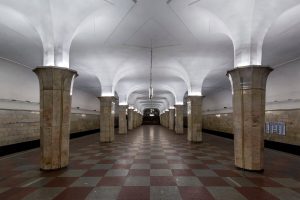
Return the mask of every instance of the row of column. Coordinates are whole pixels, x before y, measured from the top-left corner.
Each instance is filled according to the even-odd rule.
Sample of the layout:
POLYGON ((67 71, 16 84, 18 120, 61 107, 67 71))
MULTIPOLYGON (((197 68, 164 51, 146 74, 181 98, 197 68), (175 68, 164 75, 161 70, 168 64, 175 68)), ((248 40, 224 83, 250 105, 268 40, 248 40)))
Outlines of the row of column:
MULTIPOLYGON (((201 111, 202 97, 200 96, 189 96, 188 99, 187 103, 188 125, 188 129, 187 140, 193 142, 201 142, 202 140, 202 109, 201 111)), ((175 105, 175 109, 168 109, 170 110, 164 112, 160 117, 161 125, 165 127, 175 131, 175 133, 179 134, 183 134, 184 132, 183 124, 184 106, 182 105, 175 105)))
MULTIPOLYGON (((100 97, 100 132, 100 142, 113 142, 115 133, 114 134, 115 128, 114 124, 115 116, 115 97, 100 97)), ((128 106, 119 106, 119 134, 127 134, 127 130, 132 130, 142 125, 143 116, 139 113, 133 109, 128 109, 128 106)))
MULTIPOLYGON (((233 102, 233 122, 235 165, 238 168, 253 171, 259 171, 263 170, 264 135, 265 114, 266 86, 267 78, 272 69, 268 67, 260 66, 247 66, 249 67, 236 68, 228 72, 228 76, 232 84, 233 102)), ((188 128, 187 140, 193 142, 202 142, 202 96, 189 96, 187 100, 187 106, 188 128)), ((175 108, 175 133, 179 134, 183 134, 183 106, 178 104, 175 108)), ((170 110, 161 115, 161 124, 171 130, 173 130, 174 113, 170 110)))
MULTIPOLYGON (((69 162, 69 148, 70 126, 70 119, 72 100, 72 93, 73 81, 78 75, 76 71, 64 68, 52 67, 39 67, 33 70, 39 78, 40 90, 40 141, 41 151, 40 168, 43 170, 53 170, 63 168, 67 166, 69 162)), ((110 142, 114 141, 115 129, 115 106, 115 97, 99 97, 100 103, 100 142, 110 142)), ((128 109, 128 121, 126 115, 127 106, 120 106, 119 111, 119 134, 126 134, 128 129, 131 130, 142 125, 142 115, 132 109, 128 109)))
MULTIPOLYGON (((235 68, 227 73, 232 83, 233 99, 233 116, 234 138, 235 165, 240 168, 250 170, 263 170, 263 164, 264 133, 265 113, 265 102, 266 84, 267 78, 272 69, 268 67, 258 66, 247 66, 249 67, 235 68)), ((69 161, 69 144, 71 101, 73 80, 77 75, 76 71, 64 68, 48 67, 41 67, 34 70, 39 79, 40 85, 40 112, 41 168, 46 170, 57 169, 67 166, 69 161)), ((188 127, 188 140, 194 142, 198 142, 202 141, 202 127, 201 110, 202 96, 190 96, 187 101, 188 127)), ((114 139, 114 97, 100 97, 101 104, 100 119, 101 129, 100 142, 112 142, 114 139)), ((175 105, 175 112, 169 112, 161 116, 161 121, 165 127, 167 127, 179 134, 183 133, 183 105, 175 105), (172 124, 175 120, 175 125, 172 124)), ((142 116, 128 108, 128 129, 131 130, 141 125, 142 121, 142 116)), ((126 111, 124 107, 120 115, 120 133, 126 133, 126 111)))
MULTIPOLYGON (((132 130, 142 125, 143 116, 139 113, 134 110, 135 109, 128 108, 128 130, 132 130)), ((123 117, 119 112, 119 117, 121 117, 126 118, 126 114, 122 113, 123 117)), ((119 124, 119 129, 120 127, 123 124, 119 124)), ((128 107, 126 106, 125 106, 126 108, 128 107)), ((125 129, 125 127, 122 128, 125 129)))

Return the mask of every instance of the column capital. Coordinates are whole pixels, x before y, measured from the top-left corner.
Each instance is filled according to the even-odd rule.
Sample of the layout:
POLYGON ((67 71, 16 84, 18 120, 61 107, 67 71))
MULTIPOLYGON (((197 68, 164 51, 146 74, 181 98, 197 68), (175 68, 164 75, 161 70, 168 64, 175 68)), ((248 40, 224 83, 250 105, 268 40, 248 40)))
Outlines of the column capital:
POLYGON ((70 91, 72 87, 72 82, 74 78, 78 76, 78 75, 77 71, 71 69, 59 67, 50 67, 47 66, 43 67, 38 67, 32 70, 38 77, 41 85, 40 89, 47 90, 59 90, 70 91))
POLYGON ((116 100, 117 99, 113 96, 101 96, 97 98, 100 99, 98 100, 105 102, 106 101, 115 102, 116 100))
POLYGON ((268 76, 273 70, 272 68, 267 66, 262 66, 253 65, 249 66, 240 68, 236 68, 227 72, 227 75, 231 80, 234 92, 236 90, 257 89, 265 89, 266 85, 267 78, 268 76))
POLYGON ((203 96, 188 96, 187 99, 187 101, 194 105, 199 105, 197 104, 201 105, 202 103, 203 96))
POLYGON ((127 105, 119 105, 119 109, 126 109, 124 110, 128 109, 128 106, 127 105))
POLYGON ((174 105, 175 109, 180 108, 181 108, 185 105, 174 105))

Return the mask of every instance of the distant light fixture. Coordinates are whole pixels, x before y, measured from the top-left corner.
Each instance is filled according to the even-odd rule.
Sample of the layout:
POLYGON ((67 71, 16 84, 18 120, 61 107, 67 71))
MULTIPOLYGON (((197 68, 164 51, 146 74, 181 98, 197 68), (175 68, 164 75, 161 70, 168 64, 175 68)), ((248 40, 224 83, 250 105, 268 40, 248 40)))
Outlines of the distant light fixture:
POLYGON ((150 85, 149 90, 149 99, 152 99, 153 97, 153 89, 150 85))
POLYGON ((152 99, 153 98, 153 94, 152 79, 152 75, 153 61, 153 53, 152 42, 151 44, 151 53, 150 68, 150 74, 149 79, 150 77, 149 83, 150 81, 149 92, 149 99, 152 99))

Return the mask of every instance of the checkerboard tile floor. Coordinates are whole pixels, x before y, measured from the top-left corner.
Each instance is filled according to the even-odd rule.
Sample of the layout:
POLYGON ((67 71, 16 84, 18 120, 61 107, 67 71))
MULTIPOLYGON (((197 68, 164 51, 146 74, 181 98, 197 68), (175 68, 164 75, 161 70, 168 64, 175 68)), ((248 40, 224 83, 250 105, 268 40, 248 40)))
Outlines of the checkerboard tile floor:
POLYGON ((300 177, 299 173, 300 157, 269 150, 265 151, 266 168, 264 173, 253 173, 236 170, 233 164, 233 141, 209 135, 204 135, 205 141, 200 144, 187 143, 185 135, 176 135, 172 132, 160 126, 144 126, 130 132, 125 136, 117 135, 114 143, 98 143, 98 135, 88 136, 71 141, 70 164, 68 168, 56 171, 44 172, 39 170, 39 150, 37 149, 2 158, 0 158, 0 200, 15 199, 37 200, 56 199, 94 199, 101 200, 126 199, 135 200, 151 199, 155 200, 198 199, 208 200, 213 199, 222 200, 265 199, 270 200, 274 199, 293 200, 300 199, 300 177))

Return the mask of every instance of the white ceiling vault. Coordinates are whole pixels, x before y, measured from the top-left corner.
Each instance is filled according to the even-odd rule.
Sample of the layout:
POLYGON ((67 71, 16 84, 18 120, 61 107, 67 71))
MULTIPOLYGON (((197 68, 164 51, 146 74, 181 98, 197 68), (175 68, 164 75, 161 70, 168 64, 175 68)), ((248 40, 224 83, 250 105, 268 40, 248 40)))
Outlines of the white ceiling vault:
POLYGON ((294 0, 117 0, 0 0, 0 57, 33 68, 37 66, 54 66, 71 68, 77 70, 80 75, 74 85, 97 96, 109 96, 117 92, 120 104, 128 104, 134 106, 141 111, 146 108, 157 108, 162 111, 182 102, 186 91, 190 95, 206 95, 213 91, 228 88, 225 75, 227 70, 248 65, 268 65, 276 67, 295 59, 299 59, 300 49, 300 0, 294 0), (149 101, 148 96, 150 66, 150 52, 153 47, 153 78, 154 98, 149 101))

